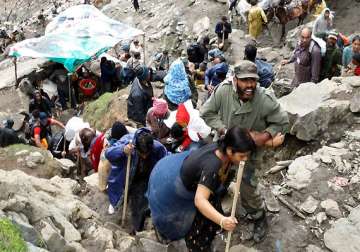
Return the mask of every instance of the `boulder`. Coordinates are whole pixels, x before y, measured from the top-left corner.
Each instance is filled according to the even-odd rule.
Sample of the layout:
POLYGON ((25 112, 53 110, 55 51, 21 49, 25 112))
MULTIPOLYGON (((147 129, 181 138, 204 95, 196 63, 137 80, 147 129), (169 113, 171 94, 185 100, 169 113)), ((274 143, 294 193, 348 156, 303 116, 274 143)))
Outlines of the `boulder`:
POLYGON ((198 36, 205 32, 209 30, 210 25, 210 21, 209 17, 206 16, 196 21, 193 26, 193 33, 197 36, 198 36))
POLYGON ((340 210, 337 202, 331 199, 326 199, 328 200, 323 201, 320 203, 321 207, 325 210, 326 214, 331 217, 338 218, 342 217, 342 214, 340 210))
POLYGON ((33 244, 37 244, 37 243, 41 238, 40 234, 37 231, 29 222, 26 216, 20 213, 12 212, 7 212, 7 216, 19 229, 21 233, 24 240, 33 244))
POLYGON ((287 177, 288 181, 286 183, 288 186, 297 190, 300 190, 306 187, 310 184, 312 176, 312 172, 319 167, 319 165, 310 154, 306 156, 303 156, 296 159, 294 161, 289 167, 288 171, 288 175, 287 177))
POLYGON ((332 138, 337 137, 341 137, 345 130, 351 122, 353 117, 349 110, 350 103, 346 93, 353 91, 352 88, 346 85, 337 83, 336 81, 325 80, 318 84, 310 83, 303 83, 290 94, 279 99, 279 101, 284 110, 288 112, 291 123, 290 133, 294 135, 299 139, 304 141, 319 140, 319 138, 329 138, 332 133, 332 138))
POLYGON ((84 178, 84 179, 86 182, 87 183, 91 186, 96 187, 98 187, 99 183, 98 173, 94 173, 90 175, 84 178))
POLYGON ((342 218, 338 220, 333 224, 331 228, 324 233, 324 242, 326 247, 330 250, 334 252, 355 252, 360 251, 360 205, 352 210, 347 218, 342 218))
POLYGON ((61 167, 65 174, 69 174, 71 170, 73 170, 76 166, 76 164, 72 161, 68 159, 62 158, 64 159, 55 159, 59 164, 60 168, 61 167))
POLYGON ((30 155, 25 158, 25 160, 27 167, 31 168, 35 168, 40 164, 44 164, 45 160, 44 156, 39 152, 31 152, 30 155))
POLYGON ((48 248, 51 252, 60 252, 64 251, 64 246, 65 248, 66 243, 65 239, 61 236, 60 231, 55 227, 53 223, 51 223, 51 220, 44 220, 40 221, 39 226, 42 227, 40 232, 42 237, 48 248))

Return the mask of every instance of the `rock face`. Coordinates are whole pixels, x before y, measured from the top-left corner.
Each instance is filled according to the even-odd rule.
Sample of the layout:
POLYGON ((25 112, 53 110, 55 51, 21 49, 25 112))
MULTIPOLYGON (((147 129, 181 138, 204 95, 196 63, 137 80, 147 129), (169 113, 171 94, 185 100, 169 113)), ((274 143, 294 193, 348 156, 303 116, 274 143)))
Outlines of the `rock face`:
POLYGON ((36 178, 17 170, 7 172, 0 169, 0 209, 9 215, 20 228, 24 234, 24 238, 29 242, 34 243, 41 233, 41 239, 44 240, 47 246, 50 251, 71 251, 66 249, 73 242, 81 241, 81 233, 75 228, 74 223, 80 221, 86 221, 91 218, 97 218, 97 214, 90 209, 83 203, 78 198, 75 194, 79 186, 77 182, 70 179, 64 179, 56 177, 49 180, 36 178), (31 228, 30 222, 35 228, 31 228))
POLYGON ((280 104, 288 113, 290 117, 291 125, 290 133, 296 136, 298 139, 306 141, 315 140, 319 140, 319 138, 330 138, 330 134, 333 134, 332 138, 337 137, 341 137, 345 129, 351 122, 353 117, 349 109, 350 104, 349 99, 349 93, 352 92, 352 87, 347 84, 346 78, 337 78, 336 81, 325 80, 318 84, 310 83, 303 83, 290 94, 279 99, 280 104))
POLYGON ((354 208, 351 212, 347 218, 342 218, 336 221, 330 229, 325 232, 324 237, 324 242, 327 248, 334 252, 341 252, 345 251, 350 252, 355 252, 360 251, 360 206, 354 208))
POLYGON ((194 22, 193 28, 193 32, 198 36, 207 31, 210 27, 210 21, 209 17, 206 16, 200 19, 195 23, 194 22))

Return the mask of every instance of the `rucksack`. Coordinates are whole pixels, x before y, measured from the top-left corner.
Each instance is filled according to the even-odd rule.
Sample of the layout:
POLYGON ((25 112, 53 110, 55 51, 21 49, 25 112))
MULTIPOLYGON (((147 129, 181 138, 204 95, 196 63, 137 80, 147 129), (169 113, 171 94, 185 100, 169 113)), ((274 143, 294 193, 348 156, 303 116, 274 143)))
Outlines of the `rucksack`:
POLYGON ((192 43, 187 49, 188 60, 191 62, 196 63, 198 63, 199 59, 202 55, 201 54, 201 49, 199 44, 197 43, 192 43))
POLYGON ((274 78, 273 68, 271 64, 265 61, 257 58, 255 62, 257 66, 257 72, 259 76, 259 82, 261 87, 268 88, 271 84, 273 82, 274 78))
POLYGON ((323 57, 325 56, 326 52, 326 42, 320 38, 318 38, 314 36, 313 36, 311 41, 310 44, 309 49, 309 53, 311 54, 313 49, 315 45, 318 45, 320 48, 322 58, 323 57))

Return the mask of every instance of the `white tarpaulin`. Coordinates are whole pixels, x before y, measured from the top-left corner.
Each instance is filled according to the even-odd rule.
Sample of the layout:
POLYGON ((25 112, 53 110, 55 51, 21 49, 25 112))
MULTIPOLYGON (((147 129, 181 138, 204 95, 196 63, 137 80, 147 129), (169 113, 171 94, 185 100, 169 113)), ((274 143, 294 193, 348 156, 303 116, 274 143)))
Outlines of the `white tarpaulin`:
POLYGON ((45 35, 39 38, 29 39, 18 43, 11 47, 9 54, 11 56, 20 57, 47 58, 50 60, 64 64, 68 71, 74 72, 79 65, 89 60, 94 56, 97 56, 106 51, 122 40, 128 40, 134 37, 145 34, 141 30, 134 28, 108 17, 92 5, 79 5, 70 8, 61 13, 50 22, 46 28, 45 35))

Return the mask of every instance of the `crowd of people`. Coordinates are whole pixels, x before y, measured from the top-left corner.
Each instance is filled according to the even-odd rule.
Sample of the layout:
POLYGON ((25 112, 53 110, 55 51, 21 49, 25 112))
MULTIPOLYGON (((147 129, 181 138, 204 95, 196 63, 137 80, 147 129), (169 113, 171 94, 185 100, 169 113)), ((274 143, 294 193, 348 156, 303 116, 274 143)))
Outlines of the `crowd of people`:
MULTIPOLYGON (((64 124, 53 118, 53 101, 43 90, 35 91, 29 105, 30 124, 29 137, 34 146, 53 151, 57 147, 59 156, 78 161, 78 176, 83 179, 90 173, 98 173, 99 189, 109 196, 108 214, 115 214, 124 202, 124 195, 127 164, 130 164, 129 202, 131 214, 131 234, 143 231, 146 218, 151 217, 158 238, 163 243, 184 238, 189 251, 210 251, 212 241, 219 230, 233 231, 238 224, 237 219, 224 213, 221 203, 234 176, 233 172, 242 160, 246 162, 240 190, 242 205, 246 211, 246 218, 254 222, 254 242, 260 242, 265 238, 268 224, 263 199, 259 190, 257 172, 261 167, 265 148, 275 148, 281 145, 289 128, 288 115, 281 107, 273 93, 269 88, 275 79, 272 65, 264 59, 258 58, 256 44, 252 42, 245 46, 244 58, 233 66, 228 65, 225 53, 229 47, 229 37, 232 31, 231 24, 225 16, 215 25, 216 44, 215 48, 210 45, 210 38, 206 36, 188 46, 179 57, 171 61, 168 49, 163 49, 152 58, 153 66, 145 65, 143 49, 137 38, 130 43, 122 45, 118 59, 112 60, 105 56, 100 59, 100 81, 98 89, 99 95, 131 84, 127 105, 127 117, 136 123, 136 129, 127 126, 117 120, 107 132, 100 132, 76 116, 64 124), (162 81, 165 87, 161 96, 155 98, 152 81, 162 81), (64 131, 63 137, 54 144, 51 126, 57 126, 64 131), (198 98, 201 91, 206 92, 205 99, 198 98)), ((360 75, 360 36, 354 36, 350 41, 334 30, 332 12, 325 8, 312 29, 306 27, 301 31, 300 40, 292 56, 281 64, 295 63, 294 87, 309 81, 316 83, 324 79, 342 75, 360 75)), ((255 39, 262 31, 262 24, 267 22, 265 14, 255 1, 251 1, 252 6, 249 15, 249 32, 255 39)), ((76 85, 72 85, 73 91, 58 90, 62 108, 66 109, 67 100, 77 102, 76 85)), ((57 80, 58 76, 66 76, 54 72, 50 79, 66 83, 69 79, 57 80)), ((137 1, 133 1, 136 11, 139 7, 137 1)))

